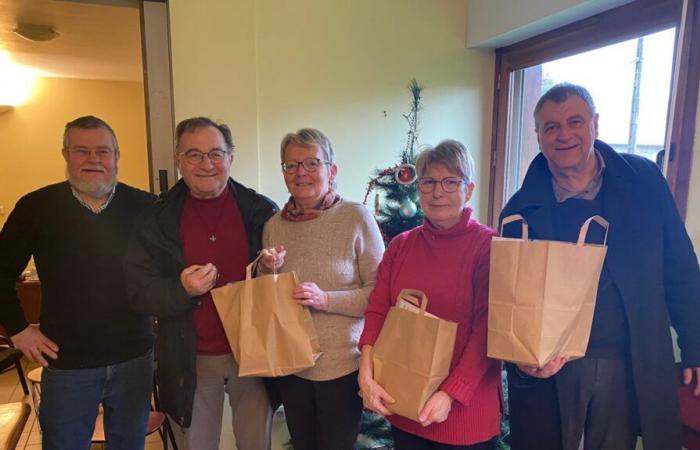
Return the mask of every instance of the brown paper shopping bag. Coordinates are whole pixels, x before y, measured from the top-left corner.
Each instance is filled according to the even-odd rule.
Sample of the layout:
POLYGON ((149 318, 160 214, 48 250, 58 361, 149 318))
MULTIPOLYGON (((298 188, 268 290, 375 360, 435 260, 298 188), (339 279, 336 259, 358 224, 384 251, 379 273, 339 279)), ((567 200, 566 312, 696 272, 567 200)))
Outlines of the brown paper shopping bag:
POLYGON ((223 324, 226 335, 239 367, 239 376, 281 376, 291 374, 313 366, 320 353, 320 345, 310 312, 293 299, 292 292, 298 283, 295 272, 259 276, 252 279, 252 269, 257 260, 246 267, 246 279, 235 283, 231 283, 211 291, 215 306, 223 324))
POLYGON ((374 345, 372 354, 374 379, 395 399, 395 403, 387 406, 390 411, 417 421, 419 414, 426 402, 448 375, 453 352, 457 328, 457 323, 441 319, 426 313, 426 309, 428 300, 423 292, 405 288, 400 293, 397 300, 397 305, 390 308, 380 333, 374 345), (398 305, 403 301, 409 302, 420 308, 417 312, 398 305))
POLYGON ((528 239, 528 225, 520 215, 514 215, 503 219, 503 225, 518 220, 522 220, 522 239, 495 237, 491 245, 488 326, 488 356, 512 362, 541 367, 559 354, 568 354, 572 359, 584 356, 588 343, 600 275, 605 257, 608 222, 600 216, 590 217, 581 227, 577 243, 528 239), (605 240, 602 245, 584 243, 592 220, 606 228, 605 240))

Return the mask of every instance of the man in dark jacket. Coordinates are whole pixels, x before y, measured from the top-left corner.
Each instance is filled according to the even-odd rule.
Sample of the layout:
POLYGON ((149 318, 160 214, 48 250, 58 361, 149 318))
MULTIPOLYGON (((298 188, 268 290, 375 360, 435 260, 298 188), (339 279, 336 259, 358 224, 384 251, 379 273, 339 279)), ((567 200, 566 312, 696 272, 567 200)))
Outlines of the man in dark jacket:
POLYGON ((68 123, 65 128, 62 153, 66 163, 67 181, 47 186, 26 195, 19 200, 0 233, 0 318, 15 345, 30 359, 44 366, 41 381, 42 395, 39 416, 42 433, 42 449, 87 450, 90 446, 100 403, 104 406, 104 423, 108 448, 128 450, 143 449, 153 383, 152 327, 149 315, 134 313, 129 306, 122 268, 122 258, 137 216, 156 200, 154 195, 117 182, 117 165, 120 155, 115 133, 107 123, 94 116, 85 116, 68 123), (33 254, 41 281, 42 301, 39 327, 28 325, 17 297, 15 282, 33 254))
POLYGON ((183 178, 158 201, 145 217, 138 233, 132 239, 124 262, 131 304, 138 311, 152 314, 158 317, 158 378, 163 409, 184 428, 185 447, 194 450, 217 450, 220 440, 224 396, 228 394, 237 446, 241 450, 263 450, 269 447, 271 413, 267 395, 260 378, 238 378, 238 370, 210 293, 212 288, 244 279, 246 266, 260 250, 263 225, 278 209, 272 201, 230 179, 230 169, 233 158, 233 144, 229 127, 206 118, 196 117, 179 122, 176 131, 175 161, 183 178))
MULTIPOLYGON (((678 332, 685 383, 697 382, 700 360, 700 275, 696 255, 665 180, 654 162, 635 155, 619 154, 598 139, 598 118, 592 98, 586 89, 572 84, 560 84, 550 89, 539 101, 534 112, 537 136, 541 152, 531 163, 522 186, 505 207, 500 219, 513 214, 521 214, 530 226, 530 238, 575 242, 581 225, 588 217, 599 214, 609 221, 608 252, 601 275, 589 343, 585 357, 570 362, 563 354, 542 368, 508 365, 512 450, 577 450, 582 439, 586 450, 633 450, 640 433, 646 450, 681 449, 681 430, 670 325, 678 332)), ((505 236, 519 236, 520 224, 504 229, 505 236)))

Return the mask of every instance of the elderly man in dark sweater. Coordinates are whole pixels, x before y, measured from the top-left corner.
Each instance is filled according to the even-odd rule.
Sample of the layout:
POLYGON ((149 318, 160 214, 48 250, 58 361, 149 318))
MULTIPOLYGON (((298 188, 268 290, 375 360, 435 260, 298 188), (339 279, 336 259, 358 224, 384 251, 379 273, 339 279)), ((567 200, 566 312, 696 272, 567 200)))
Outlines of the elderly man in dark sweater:
POLYGON ((133 312, 128 305, 122 267, 123 254, 136 217, 156 200, 153 195, 117 182, 117 164, 120 153, 114 132, 107 123, 93 116, 85 116, 68 123, 65 129, 62 153, 67 165, 67 181, 47 186, 21 197, 0 233, 0 320, 16 346, 30 359, 44 366, 42 377, 42 400, 39 414, 43 450, 63 449, 68 450, 89 449, 100 402, 104 408, 104 421, 108 449, 143 449, 152 383, 152 334, 150 317, 133 312), (39 327, 28 326, 16 294, 15 281, 33 254, 42 285, 42 307, 39 327))

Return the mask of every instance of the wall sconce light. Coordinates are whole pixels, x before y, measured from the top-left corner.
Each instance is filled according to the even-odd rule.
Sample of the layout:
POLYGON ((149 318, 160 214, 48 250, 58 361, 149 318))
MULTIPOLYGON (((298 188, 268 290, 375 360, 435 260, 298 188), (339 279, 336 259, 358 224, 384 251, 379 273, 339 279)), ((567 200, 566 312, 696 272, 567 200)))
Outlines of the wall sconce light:
POLYGON ((9 105, 0 105, 0 114, 4 113, 5 112, 9 111, 13 109, 13 106, 9 105))
POLYGON ((19 36, 30 41, 39 42, 49 41, 58 37, 60 35, 54 29, 47 25, 19 23, 13 31, 19 36))

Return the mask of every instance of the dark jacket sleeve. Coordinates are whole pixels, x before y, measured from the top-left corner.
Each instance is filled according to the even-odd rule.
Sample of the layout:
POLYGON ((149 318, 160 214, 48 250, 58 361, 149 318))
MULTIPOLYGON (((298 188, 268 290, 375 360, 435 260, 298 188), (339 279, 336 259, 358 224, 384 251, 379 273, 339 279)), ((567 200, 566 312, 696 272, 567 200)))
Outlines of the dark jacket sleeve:
POLYGON ((19 200, 0 232, 0 321, 7 332, 11 336, 18 333, 28 326, 16 291, 15 282, 27 264, 32 254, 32 237, 34 230, 33 209, 29 197, 26 196, 19 200))
POLYGON ((679 214, 669 188, 660 171, 654 167, 655 176, 660 184, 664 230, 663 280, 664 284, 665 299, 673 327, 677 332, 683 367, 700 367, 700 272, 696 255, 684 224, 679 214))
POLYGON ((185 267, 177 264, 170 255, 172 250, 168 249, 163 237, 157 231, 155 217, 149 212, 140 219, 130 240, 124 260, 124 268, 129 300, 132 309, 137 312, 162 317, 179 316, 195 306, 197 301, 188 295, 180 280, 180 273, 185 267))

